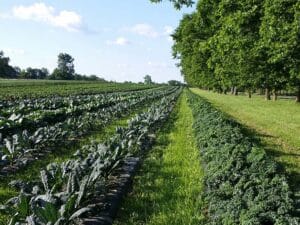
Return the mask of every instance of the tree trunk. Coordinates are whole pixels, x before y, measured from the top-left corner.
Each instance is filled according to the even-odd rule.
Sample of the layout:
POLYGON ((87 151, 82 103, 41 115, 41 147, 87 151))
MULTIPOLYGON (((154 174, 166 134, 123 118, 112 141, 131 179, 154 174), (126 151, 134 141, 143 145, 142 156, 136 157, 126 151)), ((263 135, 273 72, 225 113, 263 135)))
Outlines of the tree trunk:
POLYGON ((275 89, 273 92, 272 99, 273 101, 277 101, 277 96, 278 98, 277 91, 275 89))
POLYGON ((259 90, 259 94, 262 95, 264 94, 263 89, 261 87, 259 90))
POLYGON ((251 98, 252 98, 252 93, 249 89, 248 93, 248 97, 251 98))
POLYGON ((234 87, 231 87, 231 95, 235 94, 234 93, 234 87))
POLYGON ((234 88, 234 95, 237 96, 238 95, 238 91, 236 85, 234 88))
POLYGON ((270 92, 269 88, 266 88, 265 91, 265 100, 271 100, 270 93, 270 92))
POLYGON ((297 91, 296 98, 296 102, 299 103, 300 103, 300 86, 299 86, 297 91))

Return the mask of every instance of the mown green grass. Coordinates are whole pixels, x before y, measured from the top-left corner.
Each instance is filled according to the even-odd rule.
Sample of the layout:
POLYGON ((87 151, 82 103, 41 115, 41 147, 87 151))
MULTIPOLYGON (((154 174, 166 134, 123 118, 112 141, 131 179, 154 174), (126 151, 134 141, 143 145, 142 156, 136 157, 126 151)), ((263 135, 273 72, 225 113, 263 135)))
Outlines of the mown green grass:
POLYGON ((135 179, 134 178, 133 191, 125 199, 115 223, 117 225, 135 225, 139 224, 156 225, 187 225, 198 224, 201 219, 201 205, 200 195, 202 188, 202 177, 203 175, 200 164, 200 155, 195 143, 193 135, 192 126, 193 120, 191 111, 187 104, 186 95, 182 95, 170 119, 158 134, 157 142, 144 161, 142 166, 135 179))
POLYGON ((300 105, 291 100, 266 101, 260 96, 254 96, 251 100, 245 96, 222 95, 194 88, 192 91, 197 94, 205 98, 216 107, 230 116, 246 127, 250 132, 259 138, 267 151, 279 162, 283 165, 286 170, 290 174, 291 184, 296 191, 300 191, 299 183, 300 181, 300 105))

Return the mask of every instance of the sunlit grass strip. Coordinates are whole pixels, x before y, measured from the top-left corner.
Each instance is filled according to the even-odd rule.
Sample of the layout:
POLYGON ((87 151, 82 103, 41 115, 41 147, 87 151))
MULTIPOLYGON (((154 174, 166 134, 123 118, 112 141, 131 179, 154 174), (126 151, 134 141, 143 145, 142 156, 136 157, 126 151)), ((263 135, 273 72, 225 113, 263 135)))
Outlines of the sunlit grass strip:
POLYGON ((226 113, 227 113, 246 125, 257 130, 273 136, 277 139, 282 141, 288 146, 296 148, 300 151, 300 105, 294 102, 294 100, 283 100, 281 99, 275 102, 271 101, 265 101, 262 97, 256 96, 250 99, 245 96, 222 95, 194 88, 192 91, 197 94, 205 98, 218 108, 226 113))
POLYGON ((140 171, 134 181, 133 191, 124 201, 119 217, 115 223, 118 225, 125 224, 170 225, 187 225, 198 224, 201 219, 201 201, 199 197, 202 190, 202 172, 200 164, 199 152, 196 147, 192 129, 193 120, 191 111, 187 104, 186 96, 184 93, 166 126, 159 132, 157 143, 146 158, 140 171))

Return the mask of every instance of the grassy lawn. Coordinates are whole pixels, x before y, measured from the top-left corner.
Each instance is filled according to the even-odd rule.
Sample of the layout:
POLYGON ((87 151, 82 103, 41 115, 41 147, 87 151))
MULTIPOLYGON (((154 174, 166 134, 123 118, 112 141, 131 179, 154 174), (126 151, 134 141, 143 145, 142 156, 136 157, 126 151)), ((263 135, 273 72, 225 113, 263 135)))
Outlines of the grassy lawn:
POLYGON ((201 219, 201 202, 199 198, 202 187, 201 183, 202 173, 200 165, 200 157, 193 137, 192 124, 193 120, 191 111, 187 104, 185 93, 179 100, 179 102, 171 116, 171 118, 159 133, 157 142, 144 161, 142 166, 135 179, 132 193, 125 199, 115 223, 118 225, 138 224, 169 225, 187 225, 198 224, 201 219))
POLYGON ((300 181, 300 105, 298 105, 292 100, 279 100, 275 102, 271 101, 267 102, 261 96, 254 96, 251 100, 245 96, 222 95, 197 89, 192 89, 193 92, 198 94, 205 98, 222 111, 235 119, 246 127, 260 138, 265 147, 285 168, 290 173, 291 183, 296 190, 300 191, 299 183, 300 181))

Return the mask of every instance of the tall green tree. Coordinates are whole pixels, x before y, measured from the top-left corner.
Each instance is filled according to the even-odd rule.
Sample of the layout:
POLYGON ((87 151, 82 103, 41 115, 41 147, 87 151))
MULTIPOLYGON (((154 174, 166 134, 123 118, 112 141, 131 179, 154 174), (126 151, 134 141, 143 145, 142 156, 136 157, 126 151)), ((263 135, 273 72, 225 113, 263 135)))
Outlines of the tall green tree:
POLYGON ((5 57, 3 51, 0 51, 0 77, 3 78, 15 78, 17 77, 17 73, 13 67, 9 65, 10 59, 9 57, 5 57))
POLYGON ((289 43, 291 43, 293 47, 291 52, 290 59, 290 65, 289 63, 290 69, 290 73, 289 86, 295 88, 296 90, 296 102, 300 103, 300 3, 298 0, 297 3, 293 6, 294 14, 294 20, 292 25, 292 29, 287 33, 290 34, 290 39, 289 43))
POLYGON ((274 96, 274 101, 276 98, 276 92, 281 89, 285 88, 289 81, 290 77, 290 69, 289 67, 293 50, 295 46, 293 35, 293 30, 295 14, 295 6, 298 0, 264 0, 264 15, 262 19, 262 24, 260 28, 260 36, 259 51, 261 60, 265 64, 262 66, 263 70, 260 77, 262 85, 266 88, 267 100, 269 91, 272 91, 274 96))
POLYGON ((42 68, 42 69, 28 67, 26 70, 22 70, 20 73, 19 77, 23 79, 46 79, 49 75, 49 73, 47 69, 46 68, 42 68))
POLYGON ((259 39, 260 20, 262 16, 263 6, 263 1, 259 0, 246 0, 242 1, 236 0, 231 1, 223 0, 218 4, 219 22, 220 26, 217 33, 214 37, 215 43, 213 51, 213 55, 216 69, 215 72, 219 80, 221 80, 223 88, 226 89, 230 85, 236 93, 236 88, 248 91, 250 98, 252 91, 256 88, 257 82, 257 73, 256 69, 257 61, 255 55, 255 47, 259 39))
POLYGON ((189 15, 185 15, 181 21, 179 27, 175 31, 173 35, 174 42, 173 49, 173 56, 179 60, 178 66, 180 67, 185 80, 188 84, 200 87, 209 88, 217 86, 217 83, 213 72, 213 68, 210 67, 208 61, 211 56, 212 51, 209 45, 209 38, 214 35, 216 24, 216 20, 214 12, 216 1, 208 0, 198 1, 197 7, 197 11, 189 15))
POLYGON ((50 79, 61 80, 74 80, 75 76, 74 62, 74 58, 70 55, 66 53, 60 53, 58 56, 58 65, 56 69, 53 72, 50 78, 50 79))
POLYGON ((144 80, 144 84, 150 85, 154 83, 153 82, 152 79, 150 75, 145 75, 144 80))

